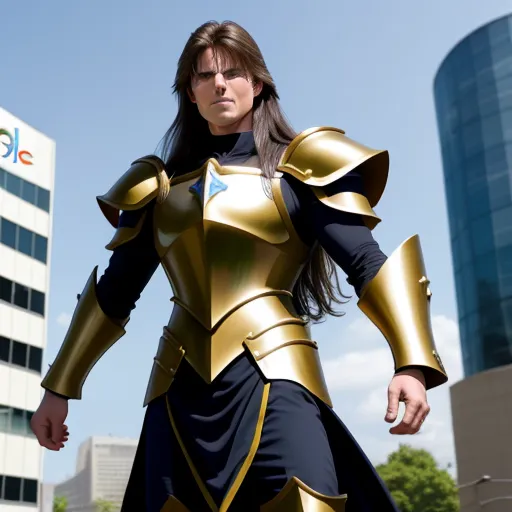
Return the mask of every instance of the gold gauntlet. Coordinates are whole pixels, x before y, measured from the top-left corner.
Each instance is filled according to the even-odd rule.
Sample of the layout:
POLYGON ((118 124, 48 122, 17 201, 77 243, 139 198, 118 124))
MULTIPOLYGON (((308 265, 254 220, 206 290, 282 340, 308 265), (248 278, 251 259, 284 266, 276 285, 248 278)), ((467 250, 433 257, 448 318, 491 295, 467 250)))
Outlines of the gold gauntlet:
POLYGON ((111 346, 125 334, 124 327, 128 320, 117 323, 105 315, 98 304, 96 296, 97 267, 95 267, 84 288, 77 305, 68 331, 56 358, 42 382, 42 387, 58 394, 74 399, 80 399, 83 385, 87 376, 94 365, 111 346))
POLYGON ((447 381, 447 375, 436 349, 432 329, 429 310, 431 293, 428 284, 419 238, 416 234, 407 240, 395 250, 369 284, 363 289, 358 305, 365 314, 379 329, 387 340, 393 353, 396 372, 408 366, 419 366, 425 375, 427 389, 435 387, 447 381))

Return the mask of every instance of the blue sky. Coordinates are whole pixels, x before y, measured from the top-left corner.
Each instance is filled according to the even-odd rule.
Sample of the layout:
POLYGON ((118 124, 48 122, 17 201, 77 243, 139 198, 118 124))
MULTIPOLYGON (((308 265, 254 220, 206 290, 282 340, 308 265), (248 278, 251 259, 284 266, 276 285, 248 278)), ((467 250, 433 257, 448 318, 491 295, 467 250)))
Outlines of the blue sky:
MULTIPOLYGON (((124 0, 69 2, 62 0, 40 3, 18 0, 2 16, 2 53, 0 77, 0 105, 55 140, 57 150, 48 346, 45 361, 50 363, 59 347, 79 294, 95 264, 103 271, 110 254, 103 248, 114 233, 97 208, 95 196, 106 192, 135 158, 152 153, 177 111, 171 89, 176 61, 190 33, 204 21, 231 19, 246 27, 259 43, 282 98, 282 106, 297 131, 322 124, 340 127, 351 137, 373 147, 390 150, 391 170, 387 189, 377 210, 383 221, 373 233, 387 255, 409 235, 419 232, 433 292, 432 311, 440 349, 455 382, 461 376, 454 290, 443 180, 432 91, 434 75, 443 58, 462 37, 482 24, 511 11, 509 0, 432 0, 428 2, 361 0, 235 2, 124 0)), ((313 331, 319 343, 336 409, 375 462, 380 462, 400 441, 431 447, 443 466, 454 461, 447 387, 431 392, 432 413, 423 434, 410 438, 391 437, 383 419, 386 407, 386 388, 392 369, 386 342, 364 318, 352 300, 344 318, 328 320, 313 331)), ((158 339, 171 310, 169 285, 160 269, 145 291, 129 323, 127 335, 96 365, 85 386, 82 402, 71 402, 68 423, 72 437, 63 452, 45 454, 45 481, 57 482, 73 474, 78 444, 92 434, 138 437, 143 417, 142 401, 158 339)))

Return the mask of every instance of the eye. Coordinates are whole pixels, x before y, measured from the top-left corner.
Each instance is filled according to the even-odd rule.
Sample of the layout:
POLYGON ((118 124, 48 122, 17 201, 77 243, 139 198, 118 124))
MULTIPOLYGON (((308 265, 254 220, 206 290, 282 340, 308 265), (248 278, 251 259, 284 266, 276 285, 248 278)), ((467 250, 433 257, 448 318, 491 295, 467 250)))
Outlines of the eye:
POLYGON ((242 70, 238 69, 228 69, 230 70, 226 70, 223 74, 226 80, 227 79, 228 80, 243 76, 244 74, 242 70))

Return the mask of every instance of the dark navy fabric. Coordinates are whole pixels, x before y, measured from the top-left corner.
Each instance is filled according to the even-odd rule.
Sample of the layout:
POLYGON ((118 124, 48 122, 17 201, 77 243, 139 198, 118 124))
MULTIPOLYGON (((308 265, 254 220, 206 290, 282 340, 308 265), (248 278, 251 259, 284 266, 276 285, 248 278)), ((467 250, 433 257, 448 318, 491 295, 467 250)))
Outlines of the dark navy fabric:
MULTIPOLYGON (((389 495, 372 466, 348 430, 332 410, 295 382, 273 381, 270 385, 270 392, 259 446, 250 469, 229 511, 255 512, 278 493, 291 477, 295 476, 317 491, 328 496, 349 495, 346 512, 397 512, 389 495)), ((252 442, 260 405, 263 380, 257 367, 243 354, 211 386, 207 386, 185 361, 167 395, 180 435, 217 506, 229 489, 252 442)), ((193 512, 210 511, 197 485, 175 437, 168 416, 165 399, 162 395, 149 404, 139 445, 122 512, 140 511, 159 512, 169 495, 174 495, 193 512)))

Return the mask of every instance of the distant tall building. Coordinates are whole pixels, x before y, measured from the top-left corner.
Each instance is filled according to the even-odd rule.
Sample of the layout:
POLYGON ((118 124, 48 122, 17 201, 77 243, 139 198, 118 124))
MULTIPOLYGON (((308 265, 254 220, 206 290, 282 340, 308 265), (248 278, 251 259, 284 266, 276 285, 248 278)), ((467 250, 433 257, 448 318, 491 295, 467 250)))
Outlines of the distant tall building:
MULTIPOLYGON (((453 421, 459 480, 464 486, 461 490, 462 511, 480 510, 478 501, 512 495, 512 481, 507 488, 506 482, 493 483, 493 479, 512 480, 512 443, 509 438, 512 431, 512 16, 505 16, 477 29, 457 44, 444 60, 435 78, 434 91, 442 155, 449 220, 461 342, 465 378, 451 388, 453 421), (475 485, 480 494, 475 493, 475 485)), ((512 510, 511 501, 495 499, 492 511, 512 510)))
POLYGON ((46 344, 48 296, 50 272, 50 257, 55 157, 55 145, 53 141, 0 107, 0 511, 5 512, 25 512, 38 510, 39 492, 42 473, 42 449, 30 431, 29 422, 41 399, 42 354, 46 344))
POLYGON ((134 439, 95 436, 88 439, 80 446, 77 459, 76 474, 70 479, 55 486, 54 495, 67 497, 68 501, 68 507, 67 512, 95 512, 94 502, 100 498, 120 505, 122 501, 135 457, 138 441, 134 439))

